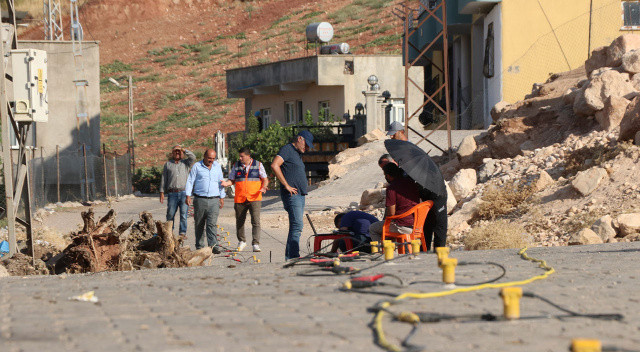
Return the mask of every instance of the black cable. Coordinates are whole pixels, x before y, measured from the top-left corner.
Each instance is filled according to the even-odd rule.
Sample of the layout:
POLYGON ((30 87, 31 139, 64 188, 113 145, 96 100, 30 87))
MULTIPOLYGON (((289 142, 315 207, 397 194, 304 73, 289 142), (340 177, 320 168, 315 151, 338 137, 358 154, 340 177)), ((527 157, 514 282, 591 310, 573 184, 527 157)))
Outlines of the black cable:
POLYGON ((364 268, 356 270, 352 275, 355 274, 360 273, 364 271, 369 270, 376 267, 389 262, 397 260, 401 258, 404 258, 408 256, 412 256, 412 254, 403 254, 405 255, 400 255, 389 260, 386 260, 364 268))
POLYGON ((552 306, 557 309, 575 317, 583 317, 595 319, 609 320, 613 320, 620 321, 624 319, 624 316, 620 314, 585 314, 579 313, 563 307, 557 304, 542 296, 536 294, 532 292, 524 292, 522 297, 532 298, 536 298, 552 306))
MULTIPOLYGON (((456 286, 473 286, 491 283, 495 282, 503 278, 506 274, 506 268, 502 265, 498 263, 492 262, 460 262, 457 266, 476 265, 491 265, 499 267, 503 271, 500 275, 490 280, 483 281, 479 282, 469 283, 461 283, 457 281, 455 283, 456 286)), ((407 284, 410 286, 416 284, 430 283, 431 284, 435 283, 439 284, 440 282, 431 281, 427 280, 422 280, 418 281, 414 281, 407 284)))

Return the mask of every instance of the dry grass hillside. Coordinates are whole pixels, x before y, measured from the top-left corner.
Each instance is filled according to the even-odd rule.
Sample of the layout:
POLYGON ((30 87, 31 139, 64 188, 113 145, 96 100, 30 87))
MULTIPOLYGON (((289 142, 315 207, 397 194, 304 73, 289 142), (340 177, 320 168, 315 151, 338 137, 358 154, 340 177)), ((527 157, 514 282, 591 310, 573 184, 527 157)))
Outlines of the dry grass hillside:
MULTIPOLYGON (((135 83, 136 158, 139 166, 159 165, 172 144, 180 143, 197 150, 209 145, 216 131, 230 132, 244 129, 243 100, 226 98, 225 69, 264 63, 306 55, 304 29, 310 22, 327 21, 333 24, 336 34, 334 42, 349 42, 353 53, 400 53, 400 21, 392 15, 391 9, 398 4, 399 0, 327 0, 323 1, 273 0, 247 2, 215 0, 89 0, 81 7, 80 18, 85 29, 85 39, 99 40, 101 44, 102 140, 110 150, 126 151, 127 93, 108 82, 109 77, 124 82, 127 75, 132 75, 135 83)), ((22 35, 22 39, 40 39, 44 35, 35 20, 32 29, 22 35)), ((27 0, 16 4, 19 9, 31 1, 27 0)))

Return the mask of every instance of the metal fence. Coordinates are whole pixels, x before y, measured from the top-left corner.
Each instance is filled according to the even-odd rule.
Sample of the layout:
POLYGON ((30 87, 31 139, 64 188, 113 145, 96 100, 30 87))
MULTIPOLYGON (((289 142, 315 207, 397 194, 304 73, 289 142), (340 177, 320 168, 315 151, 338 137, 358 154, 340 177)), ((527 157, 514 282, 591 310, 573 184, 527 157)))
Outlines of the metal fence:
POLYGON ((74 201, 80 202, 85 201, 104 200, 108 197, 127 195, 132 193, 131 156, 129 152, 122 155, 106 152, 93 152, 81 146, 75 150, 61 150, 57 147, 54 153, 44 153, 41 149, 32 153, 29 171, 33 209, 43 208, 46 204, 61 202, 74 201))

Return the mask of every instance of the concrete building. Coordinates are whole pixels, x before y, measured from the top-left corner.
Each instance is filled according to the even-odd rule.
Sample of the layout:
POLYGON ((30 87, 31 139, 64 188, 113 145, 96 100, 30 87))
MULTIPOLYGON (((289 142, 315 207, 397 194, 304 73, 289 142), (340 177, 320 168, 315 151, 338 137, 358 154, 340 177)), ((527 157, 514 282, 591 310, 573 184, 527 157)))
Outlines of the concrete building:
MULTIPOLYGON (((228 97, 245 98, 245 117, 258 112, 264 128, 277 121, 284 126, 302 122, 308 110, 316 121, 320 111, 331 114, 340 119, 348 112, 353 116, 358 102, 365 106, 367 115, 366 130, 370 131, 376 128, 384 130, 389 123, 396 120, 404 122, 404 69, 401 55, 319 55, 228 70, 226 75, 228 97), (377 75, 379 90, 372 90, 367 82, 370 75, 377 75), (382 96, 383 91, 388 91, 391 97, 385 101, 382 96)), ((424 83, 423 67, 415 67, 410 73, 416 82, 424 83)), ((422 102, 421 93, 415 92, 410 101, 414 110, 418 108, 422 102)))
MULTIPOLYGON (((453 121, 458 129, 487 128, 491 122, 489 111, 498 101, 516 102, 531 92, 533 84, 546 81, 551 73, 562 72, 579 68, 595 48, 609 44, 621 34, 637 32, 640 27, 640 1, 622 0, 538 0, 446 0, 449 41, 448 53, 449 57, 453 121)), ((442 31, 442 25, 433 19, 428 19, 410 39, 417 48, 423 49, 442 31)), ((443 65, 443 55, 442 40, 427 53, 435 65, 443 65)), ((423 62, 428 79, 439 79, 437 71, 428 62, 423 62)), ((423 2, 426 6, 439 4, 441 0, 423 2)), ((418 24, 427 14, 423 9, 419 15, 418 24)), ((418 51, 410 50, 409 57, 417 57, 418 51)))
POLYGON ((88 81, 86 96, 88 118, 79 120, 76 117, 76 101, 75 70, 72 42, 58 41, 18 41, 18 49, 35 49, 47 51, 48 67, 48 85, 49 123, 36 123, 32 130, 31 140, 35 148, 43 148, 43 156, 55 156, 57 145, 61 151, 79 151, 84 143, 90 153, 99 153, 101 148, 100 131, 100 73, 99 46, 98 42, 82 42, 83 60, 85 77, 88 81))

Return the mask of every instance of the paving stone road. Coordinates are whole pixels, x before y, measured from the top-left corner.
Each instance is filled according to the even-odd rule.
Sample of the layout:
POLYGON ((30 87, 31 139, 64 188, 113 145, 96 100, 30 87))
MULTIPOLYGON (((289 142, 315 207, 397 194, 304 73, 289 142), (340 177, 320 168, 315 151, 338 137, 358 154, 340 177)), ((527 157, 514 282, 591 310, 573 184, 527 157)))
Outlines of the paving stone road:
MULTIPOLYGON (((337 290, 346 277, 328 276, 302 277, 295 274, 309 267, 281 268, 281 263, 241 264, 217 257, 209 267, 153 270, 42 277, 0 279, 0 351, 376 351, 371 331, 367 326, 373 317, 366 308, 381 300, 381 296, 341 292, 337 290), (71 301, 67 298, 93 289, 100 300, 98 304, 71 301)), ((524 290, 540 294, 565 307, 583 313, 620 313, 626 315, 623 322, 593 320, 584 318, 548 319, 526 319, 508 322, 485 322, 422 324, 412 342, 426 347, 426 351, 566 351, 572 337, 600 338, 605 345, 637 350, 640 345, 640 300, 638 296, 640 269, 640 242, 601 245, 528 249, 531 256, 545 259, 558 271, 547 279, 524 286, 524 290)), ((445 297, 406 302, 391 309, 456 314, 502 313, 502 303, 495 288, 445 297)), ((434 281, 402 289, 380 288, 392 292, 420 291, 426 292, 443 290, 443 285, 436 283, 441 276, 433 255, 423 255, 417 260, 403 259, 374 268, 369 273, 394 273, 408 281, 421 280, 434 281)), ((494 261, 507 267, 507 274, 500 282, 523 279, 542 273, 541 269, 519 258, 516 249, 451 253, 461 261, 494 261)), ((458 281, 462 283, 494 277, 500 272, 491 266, 458 267, 458 281)), ((522 316, 556 315, 561 313, 541 301, 522 298, 522 316)), ((384 330, 390 341, 397 344, 409 331, 410 326, 384 318, 384 330)), ((362 268, 372 263, 365 262, 352 264, 362 268)))

